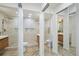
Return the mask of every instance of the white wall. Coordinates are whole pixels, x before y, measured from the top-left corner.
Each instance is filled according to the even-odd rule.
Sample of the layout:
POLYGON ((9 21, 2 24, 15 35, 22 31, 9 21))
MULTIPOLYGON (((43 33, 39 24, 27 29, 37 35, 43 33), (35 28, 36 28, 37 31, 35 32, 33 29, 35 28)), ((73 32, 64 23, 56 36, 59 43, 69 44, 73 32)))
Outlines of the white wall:
POLYGON ((9 38, 9 45, 11 48, 12 46, 16 46, 16 43, 17 43, 17 31, 14 30, 13 28, 13 21, 11 19, 8 19, 7 17, 5 17, 7 15, 0 13, 0 32, 2 32, 2 24, 1 23, 2 23, 2 21, 4 19, 4 29, 6 29, 6 32, 4 32, 4 34, 1 35, 8 35, 9 38), (5 17, 5 18, 4 18, 5 17), (16 42, 16 43, 15 42, 16 42))
POLYGON ((0 34, 1 36, 2 28, 2 19, 0 19, 0 34))
POLYGON ((8 27, 8 31, 9 39, 9 43, 10 47, 16 47, 18 44, 18 30, 17 29, 13 27, 13 20, 9 20, 8 27))

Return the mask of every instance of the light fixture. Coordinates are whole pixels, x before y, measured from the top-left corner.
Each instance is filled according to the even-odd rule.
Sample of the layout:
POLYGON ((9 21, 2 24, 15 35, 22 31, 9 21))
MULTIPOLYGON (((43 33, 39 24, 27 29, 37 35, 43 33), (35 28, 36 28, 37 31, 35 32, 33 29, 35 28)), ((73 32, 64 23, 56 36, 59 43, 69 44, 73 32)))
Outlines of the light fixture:
POLYGON ((29 15, 28 13, 28 17, 31 18, 32 16, 31 12, 29 15))
POLYGON ((24 21, 24 28, 33 29, 35 27, 35 23, 33 19, 32 18, 32 14, 30 14, 32 13, 28 14, 28 19, 27 17, 24 21))

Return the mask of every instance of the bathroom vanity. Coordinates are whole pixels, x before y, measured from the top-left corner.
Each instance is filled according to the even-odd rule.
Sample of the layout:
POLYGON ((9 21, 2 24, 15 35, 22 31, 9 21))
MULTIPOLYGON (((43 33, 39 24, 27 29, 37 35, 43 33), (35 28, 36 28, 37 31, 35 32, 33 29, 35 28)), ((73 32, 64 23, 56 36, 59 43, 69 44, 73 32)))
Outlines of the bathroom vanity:
POLYGON ((5 48, 8 47, 8 36, 0 36, 0 54, 2 54, 5 48))
POLYGON ((0 36, 0 49, 2 49, 8 47, 8 37, 6 36, 0 36))
MULTIPOLYGON (((58 44, 64 45, 63 44, 63 33, 61 32, 59 33, 58 34, 58 44)), ((40 34, 37 34, 37 38, 38 48, 39 46, 39 40, 40 34)))
POLYGON ((64 45, 63 44, 63 33, 58 33, 58 44, 64 45))

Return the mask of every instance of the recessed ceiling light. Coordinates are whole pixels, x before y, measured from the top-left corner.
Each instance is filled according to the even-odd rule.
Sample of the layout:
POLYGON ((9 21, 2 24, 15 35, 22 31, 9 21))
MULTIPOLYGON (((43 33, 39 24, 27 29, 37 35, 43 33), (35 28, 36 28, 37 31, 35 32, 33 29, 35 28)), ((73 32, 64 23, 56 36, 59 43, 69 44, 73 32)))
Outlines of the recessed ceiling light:
POLYGON ((31 17, 32 15, 33 14, 28 14, 28 17, 31 17))

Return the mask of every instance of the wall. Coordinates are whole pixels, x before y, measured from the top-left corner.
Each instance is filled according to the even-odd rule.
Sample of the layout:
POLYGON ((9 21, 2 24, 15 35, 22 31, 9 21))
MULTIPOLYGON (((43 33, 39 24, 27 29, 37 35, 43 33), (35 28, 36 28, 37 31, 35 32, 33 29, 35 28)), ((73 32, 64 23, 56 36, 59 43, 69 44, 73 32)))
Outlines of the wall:
MULTIPOLYGON (((35 43, 37 38, 37 35, 39 32, 38 28, 39 30, 39 23, 37 22, 35 22, 35 28, 28 28, 30 29, 26 28, 24 30, 24 42, 28 42, 28 46, 33 45, 37 44, 35 43)), ((32 25, 31 24, 31 26, 32 26, 32 25)))
POLYGON ((5 14, 0 13, 0 31, 2 35, 7 35, 9 38, 9 47, 15 46, 16 45, 15 42, 17 43, 17 37, 16 39, 17 35, 16 33, 18 32, 16 31, 14 31, 12 23, 13 23, 13 21, 7 17, 6 16, 5 14), (2 21, 4 18, 4 29, 6 29, 6 31, 2 33, 3 29, 2 31, 2 21))
POLYGON ((2 28, 2 19, 0 19, 0 34, 1 36, 2 28))
POLYGON ((9 42, 9 46, 12 47, 17 47, 18 43, 18 30, 15 28, 14 28, 13 24, 14 26, 13 20, 9 19, 11 20, 8 20, 7 26, 8 24, 8 30, 9 42))
POLYGON ((0 36, 2 33, 2 20, 4 17, 4 15, 0 13, 0 36))
MULTIPOLYGON (((17 47, 18 45, 18 30, 15 26, 14 19, 13 20, 9 20, 7 24, 8 25, 8 29, 9 41, 9 46, 12 47, 17 47)), ((28 28, 24 29, 24 42, 28 42, 28 45, 33 45, 35 40, 36 40, 37 37, 36 36, 39 32, 39 23, 37 22, 35 22, 35 28, 33 29, 26 29, 28 28)))

